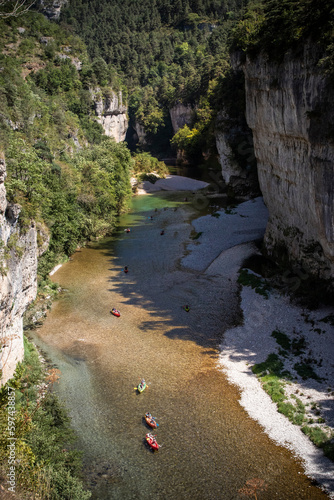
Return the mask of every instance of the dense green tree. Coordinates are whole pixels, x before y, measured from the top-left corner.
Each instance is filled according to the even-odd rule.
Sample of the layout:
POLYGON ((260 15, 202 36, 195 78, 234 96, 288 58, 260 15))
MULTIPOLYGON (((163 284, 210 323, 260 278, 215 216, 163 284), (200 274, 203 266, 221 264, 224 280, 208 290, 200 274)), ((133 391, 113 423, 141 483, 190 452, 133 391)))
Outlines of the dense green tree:
POLYGON ((129 90, 130 98, 130 118, 135 120, 145 127, 146 133, 157 138, 163 129, 166 135, 169 108, 177 102, 196 103, 202 94, 207 92, 210 81, 222 73, 222 59, 228 59, 227 38, 232 26, 230 19, 232 14, 237 14, 243 4, 243 0, 227 0, 223 1, 211 0, 146 0, 137 4, 130 0, 116 0, 111 3, 106 0, 93 0, 89 1, 90 15, 87 10, 87 2, 80 0, 70 0, 62 13, 62 21, 71 25, 85 40, 92 58, 102 57, 107 63, 115 66, 129 90), (96 24, 90 21, 96 18, 96 24))

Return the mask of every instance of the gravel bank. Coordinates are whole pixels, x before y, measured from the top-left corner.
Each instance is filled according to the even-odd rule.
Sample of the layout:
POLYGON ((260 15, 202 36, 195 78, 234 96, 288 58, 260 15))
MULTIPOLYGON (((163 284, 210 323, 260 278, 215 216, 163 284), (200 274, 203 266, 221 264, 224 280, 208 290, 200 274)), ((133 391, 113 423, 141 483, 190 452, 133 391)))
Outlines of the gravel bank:
POLYGON ((299 356, 293 356, 285 360, 285 367, 293 376, 293 382, 286 386, 286 393, 296 395, 310 409, 310 402, 318 404, 316 413, 310 411, 308 416, 316 420, 320 414, 328 426, 334 427, 334 348, 332 326, 320 321, 334 311, 326 309, 308 313, 290 304, 286 298, 274 293, 267 300, 248 287, 243 287, 241 295, 241 306, 244 316, 244 325, 227 331, 221 344, 220 365, 230 381, 241 389, 240 403, 252 418, 258 421, 265 431, 275 442, 292 450, 294 454, 302 459, 306 474, 316 480, 330 493, 330 497, 334 499, 334 464, 326 458, 321 450, 314 446, 297 425, 292 424, 286 417, 277 412, 277 406, 263 390, 260 382, 251 370, 252 365, 265 361, 268 355, 279 351, 279 346, 271 335, 274 329, 285 333, 292 339, 304 338, 306 342, 306 350, 299 356), (294 368, 295 363, 301 362, 305 351, 314 360, 314 369, 317 375, 323 379, 319 382, 313 379, 302 380, 294 368), (320 334, 315 330, 322 329, 320 334))
POLYGON ((182 176, 173 175, 169 175, 164 178, 159 179, 154 183, 147 181, 143 181, 138 187, 137 195, 139 195, 151 193, 163 190, 168 191, 196 191, 204 188, 208 186, 209 184, 205 182, 197 180, 182 176))
MULTIPOLYGON (((298 397, 306 407, 307 419, 313 418, 315 423, 310 425, 320 425, 317 421, 319 417, 326 422, 319 426, 334 428, 334 349, 333 326, 321 320, 334 313, 334 309, 324 308, 311 312, 292 305, 287 298, 272 291, 267 299, 256 293, 252 288, 244 286, 241 292, 241 308, 243 312, 244 324, 226 331, 220 348, 221 352, 219 364, 221 370, 225 372, 230 382, 240 387, 240 403, 252 418, 258 421, 268 435, 278 444, 286 447, 302 460, 306 475, 317 481, 334 499, 334 466, 301 430, 299 426, 293 424, 283 415, 278 413, 276 405, 262 388, 261 383, 251 370, 252 365, 265 361, 269 354, 279 352, 280 347, 271 335, 274 329, 284 333, 293 341, 303 339, 305 347, 299 355, 293 354, 284 359, 285 367, 293 376, 293 380, 284 388, 287 396, 298 397), (318 376, 320 381, 309 378, 303 381, 294 368, 296 363, 310 363, 318 376), (311 410, 311 403, 316 406, 315 411, 311 410)), ((261 197, 244 203, 231 211, 219 211, 217 217, 205 216, 195 220, 192 224, 197 233, 203 233, 187 247, 190 252, 182 261, 183 266, 209 275, 222 276, 222 286, 234 291, 239 269, 245 259, 258 251, 253 241, 263 236, 267 220, 267 211, 261 197)))

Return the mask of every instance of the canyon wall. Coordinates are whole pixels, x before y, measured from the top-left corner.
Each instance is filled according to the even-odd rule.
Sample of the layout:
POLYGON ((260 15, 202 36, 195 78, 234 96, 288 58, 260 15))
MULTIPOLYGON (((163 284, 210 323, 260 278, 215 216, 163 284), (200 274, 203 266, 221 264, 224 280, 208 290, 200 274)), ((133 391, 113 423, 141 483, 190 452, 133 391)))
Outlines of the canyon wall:
POLYGON ((264 199, 269 211, 269 220, 265 236, 265 244, 268 254, 278 259, 286 254, 291 262, 297 262, 308 272, 321 278, 329 279, 334 277, 334 173, 333 169, 334 151, 334 96, 333 87, 321 71, 318 64, 320 56, 312 45, 308 44, 297 55, 286 53, 281 63, 271 61, 264 55, 258 55, 255 60, 247 59, 244 66, 246 97, 246 116, 247 122, 253 133, 254 149, 257 161, 259 182, 264 199))
POLYGON ((243 116, 237 118, 231 118, 226 111, 221 111, 217 117, 215 125, 215 139, 218 158, 221 168, 221 174, 230 194, 236 196, 242 196, 255 197, 261 195, 259 188, 257 174, 252 137, 251 132, 247 125, 243 116))
POLYGON ((33 221, 28 228, 21 229, 18 220, 21 208, 18 204, 7 203, 4 183, 6 176, 6 167, 4 158, 0 156, 0 343, 0 363, 1 385, 13 376, 17 363, 23 359, 24 352, 23 341, 23 314, 30 303, 35 299, 37 291, 37 258, 40 252, 37 243, 37 228, 33 221))
POLYGON ((180 102, 176 104, 169 110, 173 129, 174 134, 181 128, 185 125, 190 125, 194 118, 195 111, 193 107, 189 104, 186 105, 180 102))
POLYGON ((123 103, 121 90, 117 93, 108 88, 108 91, 103 91, 98 88, 91 91, 93 99, 95 103, 95 111, 98 123, 102 125, 104 132, 107 136, 112 137, 118 142, 124 141, 128 127, 127 106, 123 103))

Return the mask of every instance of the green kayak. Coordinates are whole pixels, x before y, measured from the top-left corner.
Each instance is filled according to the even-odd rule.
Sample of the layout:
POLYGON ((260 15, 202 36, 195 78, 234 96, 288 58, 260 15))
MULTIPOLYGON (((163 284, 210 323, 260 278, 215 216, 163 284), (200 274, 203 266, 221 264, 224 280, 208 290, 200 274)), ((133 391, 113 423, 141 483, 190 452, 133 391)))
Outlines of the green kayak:
POLYGON ((138 385, 137 388, 140 394, 141 393, 145 390, 146 386, 147 387, 146 383, 144 379, 142 379, 138 385))

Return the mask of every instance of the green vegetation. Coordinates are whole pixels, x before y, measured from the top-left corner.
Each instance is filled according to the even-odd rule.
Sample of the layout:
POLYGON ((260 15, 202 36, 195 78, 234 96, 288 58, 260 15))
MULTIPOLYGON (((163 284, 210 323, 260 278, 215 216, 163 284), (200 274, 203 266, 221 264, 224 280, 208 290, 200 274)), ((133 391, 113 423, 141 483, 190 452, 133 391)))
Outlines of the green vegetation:
POLYGON ((310 439, 315 445, 323 449, 324 455, 334 462, 334 442, 333 444, 334 433, 332 432, 326 433, 323 429, 318 426, 312 426, 314 427, 306 426, 302 426, 302 430, 310 439))
MULTIPOLYGON (((77 247, 92 237, 101 237, 111 232, 114 226, 114 216, 124 210, 131 193, 129 178, 132 161, 130 153, 124 144, 116 144, 112 139, 106 139, 99 143, 65 156, 56 163, 51 159, 47 160, 41 157, 45 152, 31 145, 25 140, 17 137, 13 134, 9 139, 6 149, 7 172, 6 187, 9 200, 20 204, 23 208, 20 214, 19 221, 22 231, 29 227, 31 218, 46 226, 46 232, 50 234, 49 250, 41 257, 39 270, 42 278, 64 255, 70 256, 77 247)), ((17 254, 20 250, 16 244, 15 249, 17 254)))
POLYGON ((302 362, 300 363, 295 363, 294 368, 300 377, 304 380, 311 378, 320 381, 322 380, 315 372, 312 367, 309 363, 302 362))
POLYGON ((79 452, 70 449, 75 439, 69 424, 69 419, 64 409, 55 395, 50 392, 51 384, 56 381, 59 375, 57 370, 53 369, 46 373, 36 350, 32 344, 25 339, 25 358, 23 363, 19 363, 14 378, 0 390, 0 464, 0 476, 3 482, 7 481, 8 445, 8 432, 7 428, 9 415, 13 418, 15 430, 15 461, 16 490, 20 495, 38 498, 77 500, 84 500, 90 498, 90 493, 84 490, 80 477, 82 464, 79 452), (7 406, 9 394, 15 394, 15 411, 11 410, 7 406), (14 389, 8 391, 8 386, 14 389))
MULTIPOLYGON (((304 352, 306 348, 306 343, 304 337, 294 338, 292 340, 284 333, 278 330, 274 330, 271 335, 271 336, 275 338, 277 343, 284 349, 278 353, 286 357, 287 357, 291 354, 295 356, 298 356, 304 352)), ((294 364, 294 369, 300 377, 304 380, 311 378, 320 381, 322 380, 315 372, 310 363, 316 364, 321 363, 321 360, 317 362, 309 357, 307 360, 299 362, 294 364)))
POLYGON ((238 283, 239 283, 245 286, 249 286, 253 289, 255 289, 255 292, 261 295, 268 300, 269 296, 269 292, 270 288, 265 281, 258 276, 250 272, 246 269, 241 269, 239 272, 238 283))
POLYGON ((294 425, 302 425, 305 419, 305 407, 301 401, 301 400, 294 396, 289 401, 286 395, 284 388, 286 384, 286 379, 291 379, 291 375, 288 371, 284 370, 284 364, 276 354, 270 354, 265 362, 259 364, 255 364, 252 368, 253 373, 257 375, 260 379, 264 389, 275 403, 277 403, 277 407, 278 411, 287 417, 294 425))
POLYGON ((275 338, 278 344, 286 351, 290 351, 291 347, 291 342, 288 336, 284 333, 279 331, 280 330, 276 330, 272 332, 271 336, 275 338))
POLYGON ((280 377, 291 378, 291 374, 287 371, 283 370, 285 364, 280 360, 279 356, 273 353, 268 356, 266 361, 262 363, 256 364, 252 367, 252 372, 257 375, 261 376, 272 375, 276 377, 280 377))
MULTIPOLYGON (((90 90, 99 85, 102 92, 108 93, 112 84, 119 88, 115 71, 100 60, 90 61, 85 45, 78 37, 50 22, 37 13, 30 12, 23 17, 0 20, 1 33, 0 76, 0 149, 4 154, 7 170, 6 187, 8 200, 21 206, 18 228, 22 234, 30 227, 32 218, 37 223, 39 247, 50 236, 49 250, 39 259, 39 276, 42 280, 56 263, 74 252, 78 245, 83 245, 88 239, 100 237, 110 233, 114 226, 115 216, 126 209, 131 193, 129 178, 131 169, 134 163, 125 144, 118 144, 103 135, 102 127, 95 120, 94 104, 90 90)), ((11 236, 6 248, 1 251, 1 274, 6 273, 6 261, 11 255, 21 256, 23 251, 18 242, 18 234, 11 236)))
MULTIPOLYGON (((329 458, 334 461, 334 455, 333 432, 325 426, 321 428, 317 426, 304 425, 306 422, 313 425, 314 419, 307 419, 305 404, 294 394, 287 396, 285 389, 286 383, 291 383, 292 375, 284 369, 284 362, 280 359, 278 355, 273 353, 269 355, 265 361, 259 364, 255 364, 252 368, 253 373, 257 375, 262 384, 263 388, 277 405, 277 410, 284 415, 294 424, 300 426, 303 432, 308 435, 312 442, 323 449, 325 455, 329 458)), ((308 378, 313 378, 320 380, 309 365, 302 363, 295 363, 294 368, 303 379, 308 378)), ((291 342, 287 335, 275 329, 271 334, 283 348, 285 354, 291 349, 291 342)), ((320 411, 316 403, 312 403, 310 410, 314 415, 317 423, 325 423, 324 419, 320 417, 320 411)), ((298 388, 296 394, 300 392, 298 388)), ((300 393, 301 397, 304 394, 300 393)), ((307 402, 306 406, 310 405, 307 402)))
POLYGON ((204 233, 202 232, 198 232, 196 233, 192 236, 193 241, 194 240, 196 240, 200 238, 200 236, 204 233))
POLYGON ((332 22, 334 7, 332 0, 324 0, 320 2, 316 0, 251 0, 243 16, 234 29, 234 48, 242 49, 252 56, 262 51, 266 52, 272 59, 281 60, 288 49, 297 50, 309 39, 319 47, 319 54, 322 58, 321 63, 329 74, 333 74, 334 66, 333 26, 332 22))
POLYGON ((83 37, 93 62, 100 57, 104 60, 108 68, 115 67, 129 91, 129 112, 131 120, 144 127, 146 135, 147 147, 159 154, 170 154, 170 140, 173 134, 170 119, 169 109, 178 103, 195 105, 193 123, 186 129, 178 134, 173 141, 173 145, 184 150, 188 160, 196 164, 203 163, 202 151, 215 150, 212 133, 216 112, 212 101, 215 88, 220 78, 229 69, 228 37, 243 2, 239 0, 228 0, 221 2, 214 0, 158 0, 152 1, 146 0, 137 5, 130 0, 117 0, 111 3, 106 0, 93 0, 88 3, 81 0, 71 0, 62 11, 61 21, 83 37), (159 150, 155 149, 159 143, 159 150))
POLYGON ((240 0, 229 0, 221 3, 216 0, 158 0, 152 1, 146 0, 137 5, 130 0, 117 0, 111 3, 106 0, 93 0, 88 4, 81 0, 69 1, 61 16, 61 20, 72 27, 76 33, 80 33, 86 43, 92 59, 102 57, 107 64, 113 65, 124 78, 128 87, 132 89, 139 86, 146 91, 152 90, 156 96, 155 88, 159 86, 161 92, 161 100, 166 100, 169 105, 183 98, 190 99, 200 95, 202 90, 207 88, 209 75, 216 71, 216 64, 220 69, 223 60, 222 53, 227 50, 225 43, 228 29, 242 4, 240 0))
POLYGON ((164 162, 160 161, 156 158, 152 157, 149 153, 145 152, 141 152, 143 153, 138 153, 134 155, 134 159, 133 170, 134 174, 152 174, 150 173, 156 174, 161 177, 166 177, 169 172, 164 162))

